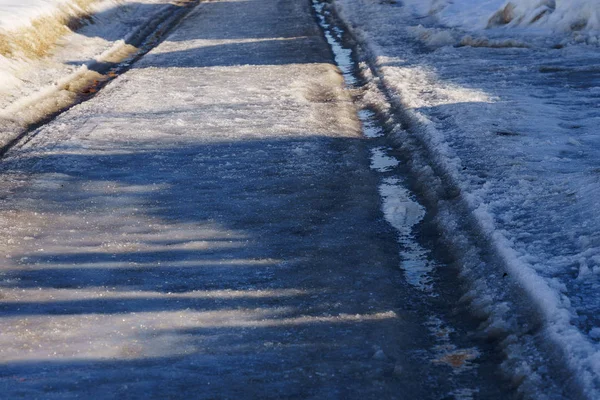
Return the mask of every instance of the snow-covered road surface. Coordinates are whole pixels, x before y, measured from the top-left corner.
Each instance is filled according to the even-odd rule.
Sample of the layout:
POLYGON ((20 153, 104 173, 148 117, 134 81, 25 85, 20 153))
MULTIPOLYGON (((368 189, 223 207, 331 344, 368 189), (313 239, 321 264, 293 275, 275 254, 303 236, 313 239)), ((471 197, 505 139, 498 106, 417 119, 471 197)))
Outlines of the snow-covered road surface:
POLYGON ((0 244, 3 257, 0 272, 0 393, 7 398, 406 398, 512 398, 497 374, 498 352, 472 334, 476 325, 459 306, 454 271, 444 264, 444 248, 425 248, 435 242, 427 233, 426 215, 398 176, 403 166, 388 160, 384 167, 377 161, 393 156, 379 133, 371 134, 373 143, 362 135, 356 110, 307 2, 279 0, 210 1, 199 5, 167 39, 90 100, 75 107, 38 129, 7 153, 0 163, 0 244), (400 245, 413 252, 409 261, 422 264, 427 257, 438 263, 438 274, 407 281, 401 268, 400 245), (424 243, 416 246, 412 227, 419 225, 424 243), (433 294, 430 287, 433 281, 440 285, 433 294))

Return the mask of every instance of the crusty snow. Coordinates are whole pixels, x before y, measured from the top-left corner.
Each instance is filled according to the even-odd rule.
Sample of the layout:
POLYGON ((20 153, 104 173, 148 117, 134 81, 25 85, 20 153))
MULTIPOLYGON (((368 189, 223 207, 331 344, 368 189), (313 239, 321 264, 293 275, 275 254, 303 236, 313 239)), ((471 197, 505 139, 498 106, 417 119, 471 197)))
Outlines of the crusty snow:
POLYGON ((445 25, 471 31, 476 31, 488 28, 515 28, 521 34, 528 33, 547 34, 570 34, 584 40, 597 44, 600 31, 600 0, 451 0, 404 0, 403 2, 421 17, 432 16, 445 25))
MULTIPOLYGON (((69 75, 85 70, 87 64, 94 60, 103 61, 102 56, 124 45, 129 35, 134 32, 164 10, 170 1, 162 0, 124 1, 118 2, 114 0, 103 0, 92 3, 91 9, 94 13, 92 19, 93 23, 86 25, 75 31, 62 36, 45 57, 37 58, 22 54, 15 54, 7 57, 0 54, 0 115, 11 106, 26 98, 53 87, 69 75)), ((9 41, 19 37, 20 30, 28 28, 33 20, 38 17, 59 18, 74 12, 77 8, 60 7, 66 4, 72 5, 66 0, 38 0, 30 2, 18 2, 11 0, 0 0, 0 36, 9 41)), ((44 34, 42 30, 35 34, 44 34)))
MULTIPOLYGON (((0 147, 21 134, 28 125, 37 123, 53 113, 73 104, 83 89, 107 78, 96 71, 93 65, 107 65, 125 61, 136 55, 139 50, 136 46, 151 32, 148 27, 155 28, 163 22, 164 15, 174 15, 179 9, 168 0, 151 0, 131 1, 99 0, 88 5, 86 10, 93 13, 92 18, 79 21, 85 25, 73 32, 63 27, 64 33, 54 45, 43 41, 37 44, 47 50, 46 54, 40 55, 19 51, 22 38, 43 36, 48 23, 31 25, 31 21, 38 15, 36 9, 31 8, 30 19, 18 19, 19 26, 11 30, 0 29, 0 37, 5 41, 4 46, 16 51, 4 56, 0 53, 0 147)), ((78 17, 78 9, 69 3, 63 4, 54 3, 58 8, 44 8, 44 21, 52 20, 61 21, 67 17, 78 17)), ((51 24, 50 31, 58 27, 51 24)), ((27 8, 20 9, 24 14, 27 8)), ((7 7, 12 4, 4 3, 7 7)))
MULTIPOLYGON (((600 55, 593 38, 597 23, 598 1, 556 2, 554 10, 531 24, 514 22, 484 30, 491 15, 505 6, 504 1, 438 1, 431 4, 408 0, 402 3, 361 0, 335 0, 336 9, 363 47, 363 71, 366 78, 383 85, 389 97, 383 98, 373 83, 365 98, 369 105, 399 122, 394 128, 397 145, 413 153, 413 169, 438 212, 438 221, 461 254, 462 275, 471 288, 464 300, 470 301, 475 311, 489 318, 483 326, 492 337, 500 337, 508 357, 504 367, 521 383, 520 389, 529 395, 562 398, 570 389, 592 399, 600 397, 600 347, 598 331, 600 324, 600 215, 597 208, 600 195, 600 144, 596 130, 600 121, 600 55), (564 26, 579 17, 581 26, 565 31, 564 26), (479 234, 475 237, 460 234, 461 229, 479 234), (397 107, 390 111, 388 99, 397 107), (569 390, 560 380, 569 380, 569 390), (475 251, 483 245, 485 253, 475 251)), ((532 2, 515 1, 515 14, 530 15, 532 2)))

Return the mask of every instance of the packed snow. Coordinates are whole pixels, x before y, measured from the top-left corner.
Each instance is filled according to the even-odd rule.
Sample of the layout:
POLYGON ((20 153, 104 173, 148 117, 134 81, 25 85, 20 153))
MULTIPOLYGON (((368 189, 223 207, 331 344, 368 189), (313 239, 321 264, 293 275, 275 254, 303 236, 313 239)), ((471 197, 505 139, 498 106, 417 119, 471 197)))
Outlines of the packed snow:
POLYGON ((361 71, 368 83, 363 102, 388 119, 388 127, 399 148, 410 154, 413 172, 419 177, 424 195, 438 212, 437 220, 456 249, 463 278, 470 289, 464 298, 478 315, 488 318, 481 328, 500 342, 507 356, 503 366, 522 392, 534 398, 563 398, 566 394, 597 399, 600 395, 600 299, 597 294, 600 289, 600 220, 597 201, 600 196, 598 124, 600 120, 600 58, 595 41, 598 25, 598 1, 559 2, 513 1, 509 9, 504 1, 373 2, 368 0, 335 0, 336 10, 361 46, 361 71), (506 11, 506 19, 500 20, 497 13, 506 11))

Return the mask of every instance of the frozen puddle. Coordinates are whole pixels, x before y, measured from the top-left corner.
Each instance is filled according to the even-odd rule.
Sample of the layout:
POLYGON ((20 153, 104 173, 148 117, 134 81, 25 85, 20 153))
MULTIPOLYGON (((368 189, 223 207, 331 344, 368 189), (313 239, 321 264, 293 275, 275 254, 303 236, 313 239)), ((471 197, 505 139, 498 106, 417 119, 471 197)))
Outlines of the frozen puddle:
POLYGON ((396 159, 387 155, 386 153, 387 149, 383 147, 377 147, 372 149, 371 150, 371 168, 379 172, 389 172, 395 167, 399 165, 399 161, 396 159))
POLYGON ((433 291, 430 274, 435 268, 435 264, 428 259, 428 251, 417 242, 412 232, 414 227, 424 219, 425 209, 418 203, 412 199, 408 191, 399 179, 393 178, 385 178, 379 188, 383 201, 382 207, 385 218, 398 232, 398 241, 401 246, 401 266, 409 283, 422 291, 433 294, 433 291))
POLYGON ((361 120, 363 132, 364 136, 371 139, 383 137, 384 133, 380 126, 375 122, 375 113, 367 109, 363 109, 358 112, 359 119, 361 120))

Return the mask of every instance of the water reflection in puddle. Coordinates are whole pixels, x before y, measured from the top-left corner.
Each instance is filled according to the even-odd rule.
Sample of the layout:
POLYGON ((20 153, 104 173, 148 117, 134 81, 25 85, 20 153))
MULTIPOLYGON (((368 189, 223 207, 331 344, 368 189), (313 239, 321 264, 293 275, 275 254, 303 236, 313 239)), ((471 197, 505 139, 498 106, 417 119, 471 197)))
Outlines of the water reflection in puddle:
POLYGON ((326 39, 332 50, 336 64, 343 74, 345 82, 349 86, 355 86, 358 82, 354 74, 354 70, 355 64, 352 57, 352 49, 341 46, 343 31, 337 27, 332 26, 327 20, 326 17, 329 13, 325 8, 325 3, 317 0, 312 1, 313 6, 320 24, 322 28, 326 39))

